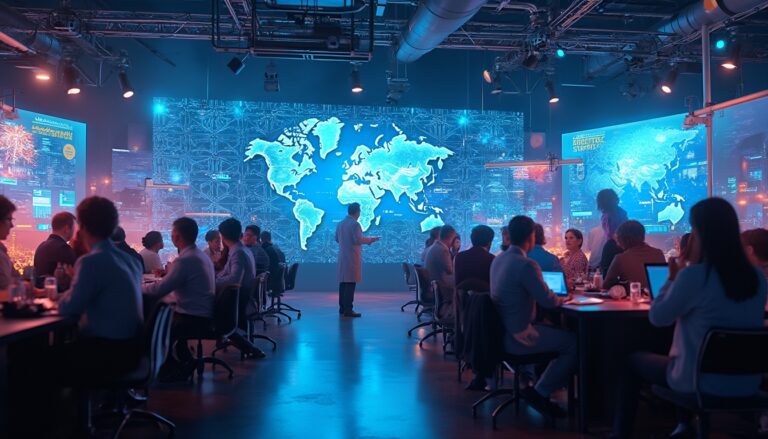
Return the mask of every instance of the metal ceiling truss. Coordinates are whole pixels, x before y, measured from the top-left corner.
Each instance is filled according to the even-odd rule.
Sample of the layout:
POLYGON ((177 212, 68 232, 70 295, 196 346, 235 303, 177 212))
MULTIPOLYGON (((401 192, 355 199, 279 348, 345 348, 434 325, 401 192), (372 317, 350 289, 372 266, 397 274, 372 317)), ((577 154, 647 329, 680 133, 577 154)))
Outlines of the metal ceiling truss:
MULTIPOLYGON (((60 10, 37 8, 14 8, 39 26, 39 32, 50 34, 61 40, 67 52, 73 56, 85 56, 107 64, 120 61, 106 47, 106 41, 111 38, 209 40, 217 50, 265 57, 352 61, 357 62, 370 60, 374 46, 394 46, 407 22, 403 17, 413 12, 415 6, 409 2, 388 2, 385 8, 398 8, 399 13, 382 14, 382 2, 356 0, 345 9, 321 8, 314 2, 303 2, 303 6, 281 6, 281 2, 270 0, 266 3, 248 0, 212 0, 212 14, 102 10, 60 10)), ((638 3, 604 2, 600 0, 575 0, 560 12, 523 3, 488 3, 475 17, 445 39, 438 48, 508 52, 512 55, 534 49, 550 55, 557 47, 566 50, 569 55, 608 55, 642 58, 659 62, 700 60, 701 47, 697 44, 698 33, 680 36, 654 30, 660 21, 670 19, 676 12, 674 2, 638 3)), ((765 21, 747 19, 764 9, 760 7, 733 16, 712 28, 724 28, 739 22, 740 35, 752 42, 752 50, 743 58, 758 61, 768 61, 768 32, 765 21)), ((8 58, 12 51, 0 51, 0 59, 8 58)), ((635 63, 649 69, 652 63, 635 63)))

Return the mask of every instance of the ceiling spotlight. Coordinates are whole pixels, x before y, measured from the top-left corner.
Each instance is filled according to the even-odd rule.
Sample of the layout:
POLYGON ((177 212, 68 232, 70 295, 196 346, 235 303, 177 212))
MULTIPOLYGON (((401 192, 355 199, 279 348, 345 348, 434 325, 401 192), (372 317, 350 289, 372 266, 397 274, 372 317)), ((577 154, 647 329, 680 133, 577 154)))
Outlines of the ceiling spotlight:
POLYGON ((726 47, 726 41, 722 39, 718 39, 715 44, 716 49, 721 50, 726 47))
POLYGON ((554 84, 552 80, 551 79, 547 79, 545 87, 548 95, 548 100, 551 105, 560 101, 560 99, 555 92, 554 84))
POLYGON ((526 68, 531 70, 535 69, 542 60, 543 57, 540 52, 532 51, 524 58, 522 62, 522 66, 526 68))
POLYGON ((131 98, 134 94, 134 89, 130 84, 128 80, 127 74, 124 70, 119 72, 118 77, 119 82, 121 89, 123 98, 131 98))
POLYGON ((556 51, 556 54, 558 58, 562 58, 565 57, 566 54, 564 50, 560 48, 559 47, 556 51))
POLYGON ((361 82, 359 69, 357 64, 353 64, 353 69, 350 76, 352 85, 351 90, 354 93, 360 93, 364 90, 361 82))
POLYGON ((503 93, 502 79, 500 74, 496 72, 493 76, 492 81, 493 87, 491 91, 491 94, 495 95, 503 93))
POLYGON ((482 74, 485 81, 486 82, 490 84, 493 82, 493 76, 492 72, 487 69, 484 69, 482 74))
POLYGON ((80 76, 77 70, 71 62, 69 62, 64 65, 63 70, 63 79, 68 95, 72 95, 79 94, 81 90, 79 82, 80 82, 80 76))
POLYGON ((677 65, 671 68, 666 77, 660 84, 660 88, 663 93, 668 94, 672 94, 674 84, 677 78, 679 71, 678 73, 677 65))
POLYGON ((227 67, 236 75, 238 75, 245 67, 245 66, 244 62, 247 57, 247 55, 241 59, 237 57, 233 57, 227 64, 227 67))
POLYGON ((740 62, 741 54, 741 47, 740 42, 736 41, 732 43, 728 55, 724 61, 721 64, 722 67, 729 70, 733 70, 737 68, 740 62))
POLYGON ((48 70, 44 69, 35 69, 35 78, 40 81, 49 81, 51 78, 50 72, 48 70))
POLYGON ((280 90, 279 83, 278 74, 276 66, 271 60, 267 65, 265 69, 264 80, 264 90, 268 92, 277 92, 280 90))

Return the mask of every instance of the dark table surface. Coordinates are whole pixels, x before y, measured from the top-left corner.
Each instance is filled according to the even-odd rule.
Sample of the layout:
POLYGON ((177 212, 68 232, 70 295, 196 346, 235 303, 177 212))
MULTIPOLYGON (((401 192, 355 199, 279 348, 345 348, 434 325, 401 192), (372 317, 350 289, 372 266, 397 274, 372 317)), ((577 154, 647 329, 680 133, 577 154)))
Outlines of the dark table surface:
POLYGON ((76 324, 76 319, 69 317, 65 317, 53 314, 38 317, 26 318, 10 318, 0 317, 0 345, 12 343, 27 337, 70 326, 76 324))
POLYGON ((566 304, 562 306, 563 312, 569 315, 573 315, 579 317, 604 316, 608 314, 620 314, 629 317, 635 317, 647 315, 650 309, 650 303, 633 303, 629 300, 624 299, 620 300, 605 298, 603 303, 598 304, 584 305, 566 304))

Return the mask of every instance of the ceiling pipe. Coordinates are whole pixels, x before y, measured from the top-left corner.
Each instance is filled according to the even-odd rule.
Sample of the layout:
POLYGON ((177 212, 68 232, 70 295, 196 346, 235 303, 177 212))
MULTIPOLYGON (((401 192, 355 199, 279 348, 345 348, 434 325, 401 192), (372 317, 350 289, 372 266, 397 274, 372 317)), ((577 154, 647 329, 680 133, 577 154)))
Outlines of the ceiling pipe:
POLYGON ((424 0, 419 6, 401 35, 396 54, 398 61, 407 63, 415 61, 435 48, 451 34, 458 29, 474 16, 481 7, 486 4, 488 0, 424 0))
POLYGON ((718 0, 715 2, 695 2, 679 11, 671 18, 663 22, 656 28, 662 35, 658 38, 665 43, 670 37, 663 34, 674 34, 684 36, 700 31, 704 25, 710 26, 714 24, 718 24, 734 16, 748 11, 754 8, 761 6, 765 7, 766 3, 764 0, 718 0), (707 11, 707 5, 714 4, 715 8, 707 11))
POLYGON ((62 49, 59 41, 49 35, 38 32, 37 27, 33 22, 29 21, 26 17, 4 3, 0 2, 0 36, 0 41, 22 53, 29 54, 42 54, 50 58, 57 59, 61 57, 62 49))

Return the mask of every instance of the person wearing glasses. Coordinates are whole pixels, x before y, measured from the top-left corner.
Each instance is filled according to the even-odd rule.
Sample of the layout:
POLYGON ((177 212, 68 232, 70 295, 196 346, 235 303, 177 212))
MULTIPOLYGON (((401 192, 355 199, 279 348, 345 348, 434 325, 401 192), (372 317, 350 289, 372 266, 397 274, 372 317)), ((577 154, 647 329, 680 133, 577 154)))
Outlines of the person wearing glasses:
MULTIPOLYGON (((0 241, 3 241, 7 239, 12 228, 14 227, 12 214, 16 210, 16 206, 7 197, 0 195, 0 241)), ((9 288, 13 280, 17 275, 14 270, 13 264, 8 254, 7 249, 4 244, 0 242, 0 290, 5 290, 9 288)))

